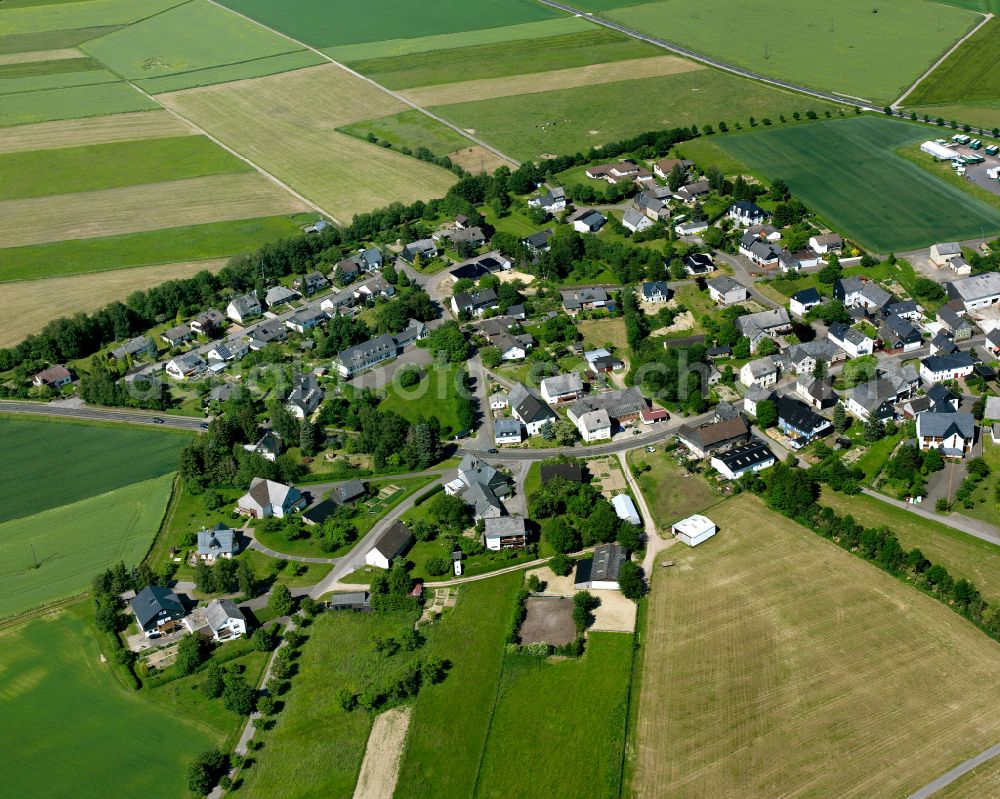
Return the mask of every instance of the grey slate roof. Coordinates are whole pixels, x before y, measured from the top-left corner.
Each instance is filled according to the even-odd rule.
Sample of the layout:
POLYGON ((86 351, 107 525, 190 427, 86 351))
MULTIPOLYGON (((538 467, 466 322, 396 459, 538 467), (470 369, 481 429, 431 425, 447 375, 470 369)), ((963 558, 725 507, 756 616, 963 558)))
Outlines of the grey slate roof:
POLYGON ((932 411, 927 411, 917 416, 918 435, 929 437, 939 437, 946 438, 957 432, 965 440, 970 440, 974 438, 975 422, 972 414, 965 412, 952 412, 948 413, 932 411))
POLYGON ((226 554, 234 554, 238 548, 234 531, 220 522, 213 529, 200 531, 197 535, 197 551, 199 555, 210 555, 216 557, 226 554))
POLYGON ((130 605, 140 625, 144 628, 157 617, 162 610, 172 615, 183 615, 184 608, 177 595, 173 590, 167 587, 151 585, 146 587, 130 600, 130 605))
POLYGON ((205 615, 208 623, 213 632, 217 632, 221 628, 232 618, 246 621, 245 617, 236 604, 230 599, 215 599, 205 608, 205 615))

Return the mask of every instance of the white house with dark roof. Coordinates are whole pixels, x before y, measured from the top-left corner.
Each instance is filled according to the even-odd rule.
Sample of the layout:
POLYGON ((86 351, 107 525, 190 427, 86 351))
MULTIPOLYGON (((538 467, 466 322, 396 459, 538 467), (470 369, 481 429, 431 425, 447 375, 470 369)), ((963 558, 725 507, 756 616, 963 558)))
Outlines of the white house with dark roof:
POLYGON ((383 569, 389 569, 393 560, 398 556, 402 555, 413 541, 413 535, 409 528, 400 521, 396 521, 378 537, 372 547, 365 555, 365 561, 368 565, 383 569))
POLYGON ((425 261, 435 258, 438 254, 438 248, 435 242, 431 239, 421 239, 408 243, 402 250, 400 256, 406 263, 412 265, 418 255, 425 261))
POLYGON ((774 465, 776 458, 764 442, 754 438, 750 442, 713 455, 710 461, 710 465, 726 478, 732 480, 737 479, 744 474, 761 471, 774 465))
POLYGON ((671 295, 671 291, 668 285, 665 281, 647 281, 642 283, 640 290, 641 297, 644 302, 657 303, 668 301, 671 295))
POLYGON ((214 527, 208 530, 202 530, 197 533, 197 557, 210 565, 220 558, 232 558, 238 551, 238 543, 235 532, 226 525, 219 523, 214 527))
POLYGON ((812 287, 798 291, 791 295, 789 302, 789 309, 792 314, 800 317, 805 317, 811 309, 822 304, 822 297, 816 288, 812 287))
POLYGON ((759 266, 772 266, 778 264, 782 250, 772 243, 761 240, 752 234, 747 232, 739 241, 739 253, 759 266))
POLYGON ((860 307, 870 312, 880 310, 894 300, 894 296, 873 282, 858 276, 852 276, 839 279, 834 283, 834 297, 844 304, 846 308, 860 307))
POLYGON ((959 351, 949 355, 933 355, 921 360, 919 373, 922 380, 929 385, 947 380, 956 380, 964 378, 971 374, 975 365, 975 360, 969 352, 959 351))
POLYGON ((523 434, 521 422, 513 418, 500 418, 495 420, 493 424, 494 430, 494 440, 497 445, 513 445, 520 444, 523 439, 523 434))
POLYGON ((850 327, 840 322, 834 322, 828 329, 828 336, 829 340, 845 351, 850 357, 855 358, 874 353, 874 340, 856 328, 850 327))
POLYGON ((965 457, 971 450, 975 440, 975 421, 972 413, 960 412, 949 413, 926 411, 916 416, 918 445, 921 450, 937 449, 946 457, 965 457))
POLYGON ((640 232, 648 229, 652 227, 654 223, 646 214, 639 210, 631 207, 625 210, 622 221, 623 226, 628 230, 632 232, 640 232))
POLYGON ((520 383, 514 383, 508 393, 508 402, 513 416, 525 425, 528 436, 536 435, 547 421, 555 421, 559 418, 553 410, 537 395, 520 383))
POLYGON ((841 252, 844 243, 842 238, 839 234, 833 233, 813 235, 808 242, 810 248, 821 255, 825 255, 831 253, 837 253, 841 252))
POLYGON ((170 328, 162 332, 160 338, 170 347, 175 347, 184 342, 190 340, 196 336, 195 331, 186 323, 181 324, 170 328))
POLYGON ((721 306, 736 304, 746 301, 749 295, 745 287, 734 279, 728 276, 721 276, 707 282, 710 299, 721 306))
POLYGON ((267 518, 272 516, 282 518, 305 507, 306 502, 300 491, 295 487, 258 477, 252 480, 248 492, 237 501, 237 512, 255 518, 267 518))
POLYGON ((294 418, 301 420, 309 418, 319 406, 322 401, 324 394, 315 375, 310 373, 296 375, 293 387, 286 401, 285 406, 294 418))
POLYGON ((167 364, 165 368, 166 373, 171 377, 178 380, 183 380, 195 375, 199 374, 205 370, 207 364, 196 351, 190 351, 170 360, 167 364))
POLYGON ((791 330, 791 321, 786 308, 780 307, 779 308, 741 316, 736 320, 736 324, 741 333, 750 340, 751 352, 755 352, 764 338, 774 338, 791 330))
POLYGON ((194 317, 190 323, 190 327, 196 332, 205 335, 215 331, 223 327, 225 323, 225 316, 217 310, 213 309, 209 309, 194 317))
POLYGON ((394 338, 386 333, 357 345, 354 345, 339 353, 335 358, 333 362, 342 378, 349 379, 358 374, 398 355, 399 351, 398 345, 394 338))
POLYGON ((595 288, 583 288, 575 290, 561 292, 563 309, 571 316, 582 310, 592 310, 606 307, 610 296, 605 289, 597 287, 595 288))
POLYGON ((226 313, 229 318, 240 324, 262 313, 262 307, 255 290, 246 294, 235 296, 227 306, 226 313))
POLYGON ((771 217, 766 211, 750 201, 742 200, 732 204, 728 212, 728 216, 737 226, 746 227, 763 224, 771 217))
POLYGON ((151 585, 138 592, 130 601, 130 606, 139 627, 147 637, 156 637, 175 628, 186 614, 186 610, 175 592, 167 587, 151 585))
POLYGON ((573 216, 570 221, 576 231, 582 233, 595 233, 603 227, 607 220, 605 216, 599 212, 593 209, 583 209, 573 216))
POLYGON ((544 193, 531 197, 528 201, 529 207, 537 207, 550 214, 554 214, 565 209, 567 204, 564 189, 560 187, 547 188, 544 193))
POLYGON ((610 440, 612 436, 611 419, 606 409, 600 408, 593 410, 587 411, 575 416, 572 420, 583 440, 588 443, 601 440, 610 440))
POLYGON ((213 599, 205 609, 205 616, 207 624, 214 640, 220 642, 237 639, 246 634, 249 628, 245 616, 236 604, 230 599, 213 599))

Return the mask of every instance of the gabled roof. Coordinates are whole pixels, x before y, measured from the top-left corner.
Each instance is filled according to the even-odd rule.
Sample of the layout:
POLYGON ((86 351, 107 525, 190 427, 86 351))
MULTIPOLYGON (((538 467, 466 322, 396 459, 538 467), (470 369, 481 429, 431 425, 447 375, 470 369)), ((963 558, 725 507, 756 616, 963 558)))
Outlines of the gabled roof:
POLYGON ((744 418, 739 415, 724 421, 716 422, 697 428, 693 428, 688 425, 682 425, 678 430, 678 435, 683 439, 695 444, 699 449, 740 437, 744 437, 749 434, 749 428, 744 418))
POLYGON ((243 614, 235 603, 230 599, 213 599, 205 609, 205 615, 209 625, 213 632, 217 631, 227 624, 231 619, 235 619, 245 622, 246 620, 243 614))
POLYGON ((731 471, 737 471, 775 460, 774 456, 766 444, 756 439, 749 443, 737 446, 723 453, 713 456, 719 460, 731 471))
POLYGON ((525 523, 525 518, 518 516, 505 516, 501 517, 484 519, 486 538, 501 538, 505 536, 524 536, 526 532, 525 523))
POLYGON ((786 396, 780 396, 776 403, 779 418, 797 430, 808 432, 821 428, 830 424, 825 418, 816 413, 802 401, 786 396))
POLYGON ((373 548, 390 561, 402 551, 412 538, 412 533, 408 527, 398 520, 377 538, 373 548))
POLYGON ((966 440, 974 440, 975 423, 973 414, 965 412, 946 412, 926 411, 917 415, 917 433, 919 437, 936 437, 947 438, 956 434, 966 440))
POLYGON ((938 412, 953 412, 957 409, 960 397, 949 388, 941 384, 934 384, 927 389, 926 396, 931 410, 938 412))
POLYGON ((708 287, 724 295, 734 289, 738 289, 746 291, 745 287, 733 278, 728 276, 720 276, 707 282, 708 287))
POLYGON ((514 383, 508 394, 508 402, 513 412, 526 424, 551 419, 557 418, 556 414, 538 397, 520 383, 514 383))
POLYGON ((641 290, 644 297, 650 297, 658 295, 669 296, 670 292, 668 284, 664 281, 647 281, 642 284, 641 290))
POLYGON ((591 582, 617 582, 621 566, 627 559, 626 550, 616 543, 600 544, 595 548, 593 559, 578 561, 575 579, 576 584, 591 582))
POLYGON ((583 383, 580 375, 576 372, 568 373, 546 378, 541 381, 540 387, 550 396, 581 392, 583 389, 583 383))
POLYGON ((898 388, 891 382, 881 378, 876 379, 859 384, 850 390, 848 397, 869 412, 876 410, 886 401, 895 402, 898 398, 898 388))
POLYGON ((822 302, 822 297, 816 288, 810 287, 794 293, 791 298, 804 305, 815 304, 822 302))
POLYGON ((644 396, 637 389, 629 387, 625 389, 589 395, 578 400, 572 405, 569 413, 578 418, 587 412, 604 409, 613 420, 626 416, 638 414, 649 405, 644 396))
POLYGON ((338 504, 342 505, 357 499, 365 495, 366 490, 362 481, 355 479, 351 479, 334 486, 330 493, 330 497, 338 504))
POLYGON ((164 611, 172 615, 180 615, 184 614, 184 608, 177 595, 173 590, 167 587, 151 585, 145 588, 130 600, 130 605, 137 618, 140 626, 144 628, 158 616, 160 612, 164 611))
POLYGON ((946 355, 942 354, 935 355, 925 358, 921 361, 921 365, 931 372, 937 373, 940 372, 953 371, 970 368, 974 365, 975 360, 971 354, 960 350, 954 353, 946 355))
POLYGON ((542 463, 540 469, 541 481, 543 484, 554 478, 561 478, 576 483, 584 483, 583 468, 579 463, 560 463, 548 464, 542 463))

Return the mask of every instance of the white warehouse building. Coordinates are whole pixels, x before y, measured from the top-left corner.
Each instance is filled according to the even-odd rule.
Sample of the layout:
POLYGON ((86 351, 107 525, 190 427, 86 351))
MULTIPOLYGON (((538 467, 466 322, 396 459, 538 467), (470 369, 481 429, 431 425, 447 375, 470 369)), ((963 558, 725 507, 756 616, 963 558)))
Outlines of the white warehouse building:
POLYGON ((705 541, 716 534, 717 530, 716 524, 703 515, 697 514, 686 518, 672 525, 672 533, 683 542, 693 547, 705 541))
POLYGON ((956 160, 960 158, 959 154, 950 148, 935 141, 926 141, 920 146, 921 151, 942 160, 956 160))

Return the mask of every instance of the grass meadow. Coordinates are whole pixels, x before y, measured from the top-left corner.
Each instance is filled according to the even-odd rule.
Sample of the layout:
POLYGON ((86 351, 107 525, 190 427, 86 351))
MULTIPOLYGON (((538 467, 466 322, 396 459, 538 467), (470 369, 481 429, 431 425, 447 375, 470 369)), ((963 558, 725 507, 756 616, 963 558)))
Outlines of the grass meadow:
POLYGON ((922 82, 914 90, 906 99, 907 105, 918 106, 957 102, 994 101, 1000 99, 1000 71, 996 68, 1000 57, 1000 19, 994 18, 986 24, 922 82))
POLYGON ((220 258, 251 251, 262 244, 299 233, 299 225, 287 216, 270 216, 250 219, 208 223, 79 240, 66 240, 0 250, 0 282, 44 278, 129 269, 136 267, 220 258))
POLYGON ((826 90, 875 101, 893 100, 978 22, 981 18, 961 9, 930 2, 907 0, 885 0, 877 4, 877 14, 868 0, 825 0, 804 4, 796 0, 777 0, 763 4, 745 0, 666 0, 604 11, 609 19, 759 73, 826 90), (757 32, 749 41, 747 31, 757 32))
MULTIPOLYGON (((34 3, 12 7, 6 2, 0 10, 0 29, 6 36, 43 33, 117 25, 127 25, 184 3, 187 0, 81 0, 72 2, 34 3)), ((42 46, 29 49, 47 49, 42 46)))
POLYGON ((365 140, 370 132, 380 139, 390 142, 397 149, 405 146, 415 150, 420 147, 425 147, 438 156, 444 156, 468 146, 469 140, 450 128, 439 123, 420 111, 412 110, 381 118, 358 122, 338 128, 339 132, 365 140))
POLYGON ((523 795, 582 797, 593 799, 617 799, 621 794, 621 777, 632 672, 633 636, 619 633, 590 632, 583 657, 552 662, 536 656, 509 654, 505 657, 502 676, 474 796, 497 799, 523 795), (520 751, 533 753, 511 768, 511 753, 520 751))
POLYGON ((862 245, 885 252, 915 249, 943 239, 960 240, 1000 232, 1000 214, 982 202, 900 157, 894 150, 928 138, 927 130, 915 124, 872 116, 865 116, 792 128, 721 137, 716 140, 720 147, 770 178, 783 178, 797 197, 862 245))
POLYGON ((117 682, 110 665, 101 662, 97 641, 89 622, 91 604, 81 603, 58 613, 37 617, 25 623, 0 630, 0 670, 4 675, 1 691, 5 723, 11 732, 6 741, 4 760, 4 790, 11 795, 50 799, 65 797, 70 786, 78 799, 101 799, 109 795, 109 786, 115 795, 170 799, 186 796, 185 771, 188 763, 200 752, 220 744, 224 736, 206 724, 181 716, 176 707, 147 702, 144 693, 125 689, 117 682))
POLYGON ((398 613, 326 613, 305 630, 310 639, 304 645, 290 693, 282 698, 286 705, 273 729, 259 737, 265 746, 254 756, 254 765, 243 772, 243 785, 236 795, 296 798, 303 797, 350 797, 354 789, 374 717, 362 708, 346 713, 336 701, 336 692, 342 686, 358 694, 371 686, 389 686, 416 654, 403 652, 388 659, 374 651, 373 640, 377 637, 398 637, 414 624, 413 614, 398 613))
POLYGON ((996 742, 1000 723, 992 709, 1000 694, 995 675, 1000 664, 999 646, 941 604, 769 510, 756 497, 742 495, 712 509, 711 516, 721 529, 716 537, 696 549, 674 548, 669 553, 675 567, 656 571, 649 603, 632 788, 637 795, 669 798, 715 796, 903 796, 996 742), (962 680, 941 679, 959 673, 962 680))
POLYGON ((56 120, 95 117, 131 112, 155 110, 157 105, 123 82, 105 82, 95 84, 5 95, 0 106, 0 128, 56 120))
MULTIPOLYGON (((5 522, 0 527, 0 617, 20 613, 34 607, 80 593, 88 589, 92 577, 99 570, 120 560, 134 566, 143 560, 161 523, 172 489, 173 475, 165 475, 141 482, 134 482, 104 493, 5 522), (32 565, 37 557, 38 568, 32 565)), ((44 491, 44 486, 36 486, 36 491, 44 491)))
POLYGON ((80 192, 220 174, 251 171, 250 167, 202 135, 119 142, 29 151, 0 155, 0 200, 37 197, 80 192))
POLYGON ((443 367, 433 364, 428 367, 423 367, 424 374, 419 384, 411 388, 404 389, 394 382, 389 385, 385 397, 379 406, 381 411, 392 411, 413 422, 422 417, 426 419, 437 418, 441 426, 442 434, 446 437, 459 431, 458 415, 460 375, 465 370, 456 365, 447 365, 443 367))
POLYGON ((293 38, 319 48, 403 38, 413 38, 445 33, 459 33, 559 18, 560 12, 529 0, 479 0, 473 15, 464 0, 440 0, 432 4, 416 4, 398 0, 344 0, 338 4, 338 14, 330 15, 325 0, 289 0, 279 5, 266 0, 226 0, 225 5, 293 38))
POLYGON ((672 524, 692 514, 702 512, 722 499, 700 475, 688 474, 676 462, 671 455, 658 450, 650 454, 643 450, 633 450, 628 453, 627 459, 630 466, 648 465, 651 469, 641 474, 636 480, 658 527, 663 534, 670 534, 672 524))
POLYGON ((524 578, 520 571, 461 586, 457 605, 430 631, 427 652, 449 660, 452 665, 445 680, 441 684, 424 687, 415 701, 395 795, 396 799, 473 795, 490 726, 504 657, 504 638, 513 614, 515 598, 524 578))
POLYGON ((94 26, 96 27, 44 30, 27 33, 0 35, 0 56, 37 52, 75 47, 87 41, 104 35, 118 29, 118 25, 94 26))
POLYGON ((435 107, 434 111, 450 121, 477 134, 515 158, 537 159, 544 154, 570 153, 646 131, 695 124, 717 126, 720 119, 732 126, 738 121, 746 122, 750 116, 775 118, 811 109, 821 112, 832 106, 709 69, 700 69, 679 74, 527 94, 435 107))

